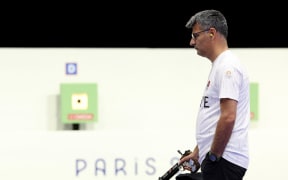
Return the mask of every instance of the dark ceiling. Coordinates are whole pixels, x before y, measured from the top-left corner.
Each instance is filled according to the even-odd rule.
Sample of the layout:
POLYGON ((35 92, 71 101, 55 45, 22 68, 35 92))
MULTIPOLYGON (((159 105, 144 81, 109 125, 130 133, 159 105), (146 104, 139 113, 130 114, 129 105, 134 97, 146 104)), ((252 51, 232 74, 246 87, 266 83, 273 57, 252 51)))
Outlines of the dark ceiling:
POLYGON ((223 12, 227 19, 229 28, 229 34, 228 39, 230 47, 248 48, 267 47, 288 47, 288 36, 286 32, 287 14, 286 6, 279 4, 263 4, 253 7, 246 3, 234 1, 229 4, 210 3, 206 1, 190 1, 185 3, 180 1, 176 2, 154 3, 146 1, 134 1, 125 3, 119 1, 94 4, 87 4, 83 3, 79 4, 43 4, 39 5, 35 4, 14 7, 10 5, 7 10, 1 12, 0 46, 3 47, 109 47, 127 47, 170 48, 184 48, 189 47, 190 36, 191 32, 184 27, 190 16, 200 10, 207 9, 217 9, 223 12))

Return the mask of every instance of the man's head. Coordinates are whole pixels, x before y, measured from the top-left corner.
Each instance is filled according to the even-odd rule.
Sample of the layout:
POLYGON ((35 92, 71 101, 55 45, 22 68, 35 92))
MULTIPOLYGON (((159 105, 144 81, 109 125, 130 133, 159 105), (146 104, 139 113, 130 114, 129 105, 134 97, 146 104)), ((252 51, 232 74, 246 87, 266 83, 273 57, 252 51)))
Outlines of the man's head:
POLYGON ((219 11, 215 10, 203 10, 205 11, 201 11, 192 16, 186 24, 185 26, 191 30, 196 23, 199 24, 205 31, 205 29, 214 28, 227 39, 228 35, 228 27, 226 19, 223 14, 219 11))

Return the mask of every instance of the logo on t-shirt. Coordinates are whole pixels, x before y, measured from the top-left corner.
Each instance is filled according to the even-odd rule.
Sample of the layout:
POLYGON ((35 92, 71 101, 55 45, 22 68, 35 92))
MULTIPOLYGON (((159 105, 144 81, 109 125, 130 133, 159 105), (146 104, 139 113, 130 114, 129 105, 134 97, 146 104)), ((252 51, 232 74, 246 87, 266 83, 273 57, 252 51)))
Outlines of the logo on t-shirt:
POLYGON ((225 74, 227 78, 230 78, 232 76, 232 72, 228 70, 227 72, 226 70, 226 74, 225 74))
POLYGON ((207 90, 210 85, 210 80, 207 82, 206 88, 207 90))

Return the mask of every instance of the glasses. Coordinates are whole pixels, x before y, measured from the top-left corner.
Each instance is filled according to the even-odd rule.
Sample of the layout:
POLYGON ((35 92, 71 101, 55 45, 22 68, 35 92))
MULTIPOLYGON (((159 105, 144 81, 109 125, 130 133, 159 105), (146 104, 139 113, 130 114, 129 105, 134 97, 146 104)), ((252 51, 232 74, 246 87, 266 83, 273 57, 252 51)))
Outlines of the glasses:
POLYGON ((209 31, 210 29, 211 28, 207 29, 194 33, 191 34, 192 38, 192 39, 196 40, 199 35, 203 32, 209 31))

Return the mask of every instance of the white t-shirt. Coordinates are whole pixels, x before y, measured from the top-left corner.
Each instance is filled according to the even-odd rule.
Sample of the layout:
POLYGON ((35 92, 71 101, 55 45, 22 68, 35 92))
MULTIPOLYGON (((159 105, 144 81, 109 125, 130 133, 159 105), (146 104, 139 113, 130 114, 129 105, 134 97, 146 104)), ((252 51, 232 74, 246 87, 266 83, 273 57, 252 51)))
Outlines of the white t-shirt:
POLYGON ((249 78, 246 71, 238 59, 230 50, 227 50, 219 55, 213 63, 201 102, 197 119, 196 130, 196 137, 199 150, 199 161, 201 164, 205 156, 211 147, 216 128, 216 126, 220 116, 220 98, 228 98, 236 100, 238 102, 236 119, 232 133, 228 143, 222 156, 222 157, 231 162, 247 169, 249 163, 248 134, 250 118, 250 99, 249 78))

